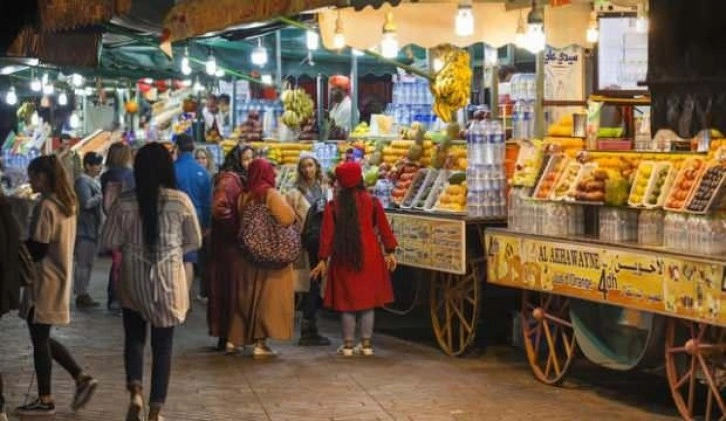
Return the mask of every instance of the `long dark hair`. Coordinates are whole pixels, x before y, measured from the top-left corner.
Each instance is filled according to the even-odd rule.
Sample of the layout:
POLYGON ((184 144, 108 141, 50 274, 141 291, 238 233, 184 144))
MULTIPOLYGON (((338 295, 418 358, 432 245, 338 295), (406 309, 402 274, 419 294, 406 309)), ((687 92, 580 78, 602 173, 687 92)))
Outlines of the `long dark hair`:
POLYGON ((222 165, 221 170, 224 171, 228 171, 237 173, 241 177, 244 182, 247 178, 247 170, 243 167, 241 163, 241 159, 244 153, 248 150, 252 151, 254 156, 254 148, 248 145, 242 146, 238 145, 228 152, 222 165))
POLYGON ((347 188, 340 190, 337 196, 336 201, 335 215, 336 221, 333 239, 333 256, 337 264, 341 264, 349 267, 358 272, 362 271, 363 261, 363 253, 357 203, 357 195, 366 189, 362 183, 354 188, 347 188))
POLYGON ((46 178, 50 192, 55 195, 57 202, 62 213, 67 217, 75 215, 77 208, 77 200, 75 192, 69 181, 69 176, 56 155, 45 155, 33 159, 29 164, 27 169, 28 174, 37 175, 44 174, 46 178))
POLYGON ((134 174, 136 185, 135 191, 141 217, 145 249, 150 252, 154 250, 158 242, 159 234, 159 212, 161 205, 159 201, 161 188, 176 189, 177 184, 174 166, 171 154, 164 145, 154 142, 146 145, 140 149, 136 155, 134 165, 134 174))

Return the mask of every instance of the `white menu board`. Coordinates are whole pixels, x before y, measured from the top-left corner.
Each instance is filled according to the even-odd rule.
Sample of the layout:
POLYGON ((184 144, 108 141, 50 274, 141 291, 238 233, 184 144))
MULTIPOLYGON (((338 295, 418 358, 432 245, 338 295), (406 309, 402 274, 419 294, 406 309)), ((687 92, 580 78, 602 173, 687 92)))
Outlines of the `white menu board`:
POLYGON ((642 82, 646 79, 648 59, 648 38, 647 33, 641 33, 636 30, 636 17, 603 17, 599 19, 600 40, 598 46, 598 90, 623 90, 627 91, 640 90, 647 90, 645 86, 638 86, 638 82, 642 82))

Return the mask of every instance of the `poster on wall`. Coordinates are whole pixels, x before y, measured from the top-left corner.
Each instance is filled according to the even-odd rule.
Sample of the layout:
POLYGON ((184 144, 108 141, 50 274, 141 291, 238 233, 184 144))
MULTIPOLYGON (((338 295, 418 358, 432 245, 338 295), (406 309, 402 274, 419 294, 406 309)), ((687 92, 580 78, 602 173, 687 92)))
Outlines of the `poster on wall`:
MULTIPOLYGON (((544 55, 545 69, 545 100, 574 101, 585 101, 585 73, 583 48, 578 46, 571 46, 561 49, 547 48, 544 55)), ((580 111, 580 107, 549 107, 548 112, 548 123, 553 123, 557 121, 564 115, 580 111)))

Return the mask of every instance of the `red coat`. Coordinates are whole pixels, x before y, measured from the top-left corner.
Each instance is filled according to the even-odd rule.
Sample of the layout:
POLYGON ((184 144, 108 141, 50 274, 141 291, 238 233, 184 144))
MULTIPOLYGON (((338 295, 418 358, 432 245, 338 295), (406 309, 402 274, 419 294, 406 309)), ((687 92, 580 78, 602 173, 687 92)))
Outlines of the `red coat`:
MULTIPOLYGON (((339 311, 358 311, 371 309, 392 302, 394 297, 388 271, 380 244, 390 253, 396 250, 397 243, 380 202, 364 191, 360 191, 356 196, 363 257, 362 271, 357 272, 344 262, 337 261, 333 258, 329 263, 328 278, 324 302, 326 307, 339 311)), ((319 254, 320 259, 330 258, 332 254, 336 219, 334 213, 337 205, 334 200, 327 205, 324 213, 319 254)))

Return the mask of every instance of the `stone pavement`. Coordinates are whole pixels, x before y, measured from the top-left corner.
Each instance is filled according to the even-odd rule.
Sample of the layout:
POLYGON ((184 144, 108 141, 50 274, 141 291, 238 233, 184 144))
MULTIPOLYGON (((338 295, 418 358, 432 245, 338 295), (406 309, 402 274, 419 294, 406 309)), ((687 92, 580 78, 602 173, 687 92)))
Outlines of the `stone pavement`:
MULTIPOLYGON (((206 336, 204 308, 197 305, 188 322, 177 331, 172 379, 165 415, 168 421, 236 420, 457 420, 529 420, 542 417, 551 420, 646 420, 677 419, 662 379, 624 373, 613 374, 585 365, 580 374, 564 388, 547 387, 534 380, 520 350, 506 347, 496 348, 481 356, 459 359, 448 358, 431 346, 380 335, 375 338, 377 356, 370 358, 341 359, 334 354, 339 341, 328 348, 300 348, 288 343, 272 344, 281 354, 277 360, 257 361, 241 356, 229 357, 210 351, 214 341, 206 336)), ((61 368, 55 364, 53 384, 58 413, 54 420, 122 420, 127 402, 122 358, 123 340, 121 319, 100 309, 89 312, 74 312, 72 326, 55 330, 54 334, 101 383, 95 398, 84 411, 74 415, 69 408, 73 383, 61 368)), ((0 320, 0 369, 5 376, 8 405, 13 408, 24 401, 32 373, 32 355, 28 336, 23 322, 11 315, 0 320)), ((103 261, 94 276, 95 299, 103 299, 107 266, 103 261)), ((325 333, 337 339, 337 324, 332 320, 324 322, 325 333)), ((37 394, 34 384, 30 395, 37 394)))

